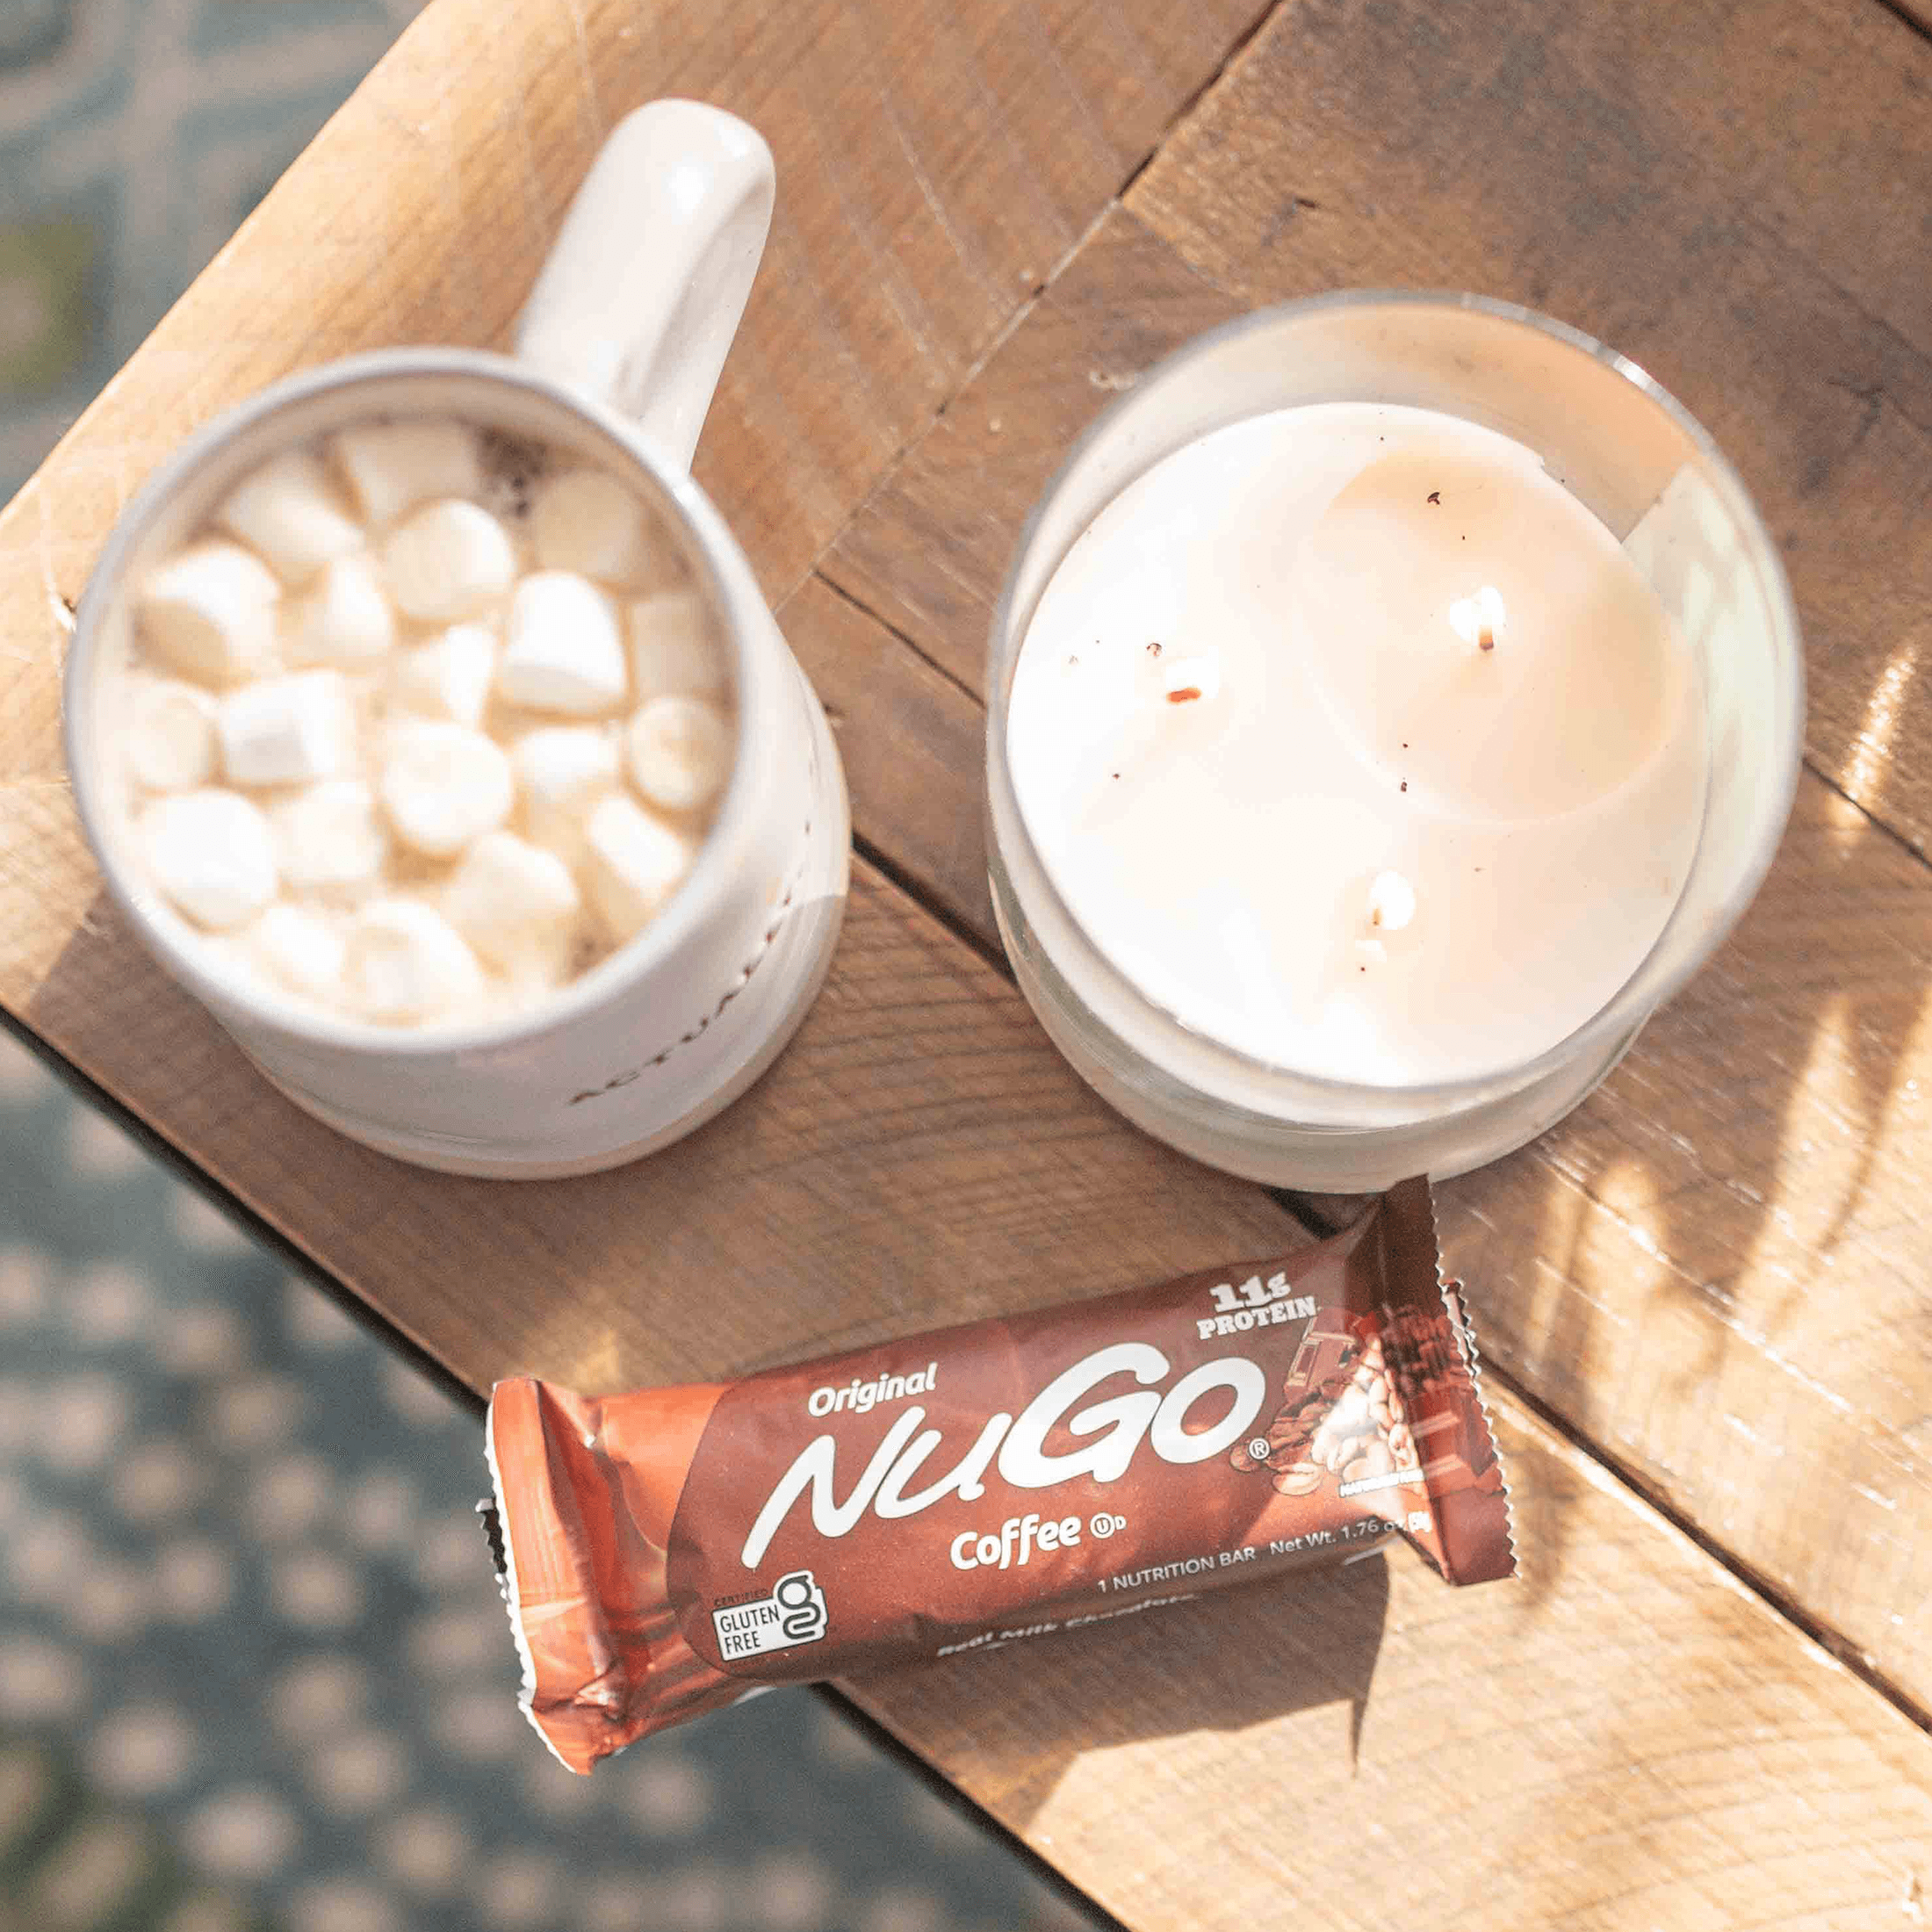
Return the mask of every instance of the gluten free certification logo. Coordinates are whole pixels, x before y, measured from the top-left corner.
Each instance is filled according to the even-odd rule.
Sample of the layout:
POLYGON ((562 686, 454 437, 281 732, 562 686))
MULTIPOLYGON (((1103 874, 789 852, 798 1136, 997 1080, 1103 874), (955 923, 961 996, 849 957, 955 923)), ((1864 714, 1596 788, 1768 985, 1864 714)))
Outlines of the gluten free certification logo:
POLYGON ((742 1600, 712 1611, 712 1621, 721 1658, 727 1661, 760 1656, 823 1639, 829 1622, 825 1594, 808 1568, 787 1573, 776 1582, 768 1597, 742 1600))

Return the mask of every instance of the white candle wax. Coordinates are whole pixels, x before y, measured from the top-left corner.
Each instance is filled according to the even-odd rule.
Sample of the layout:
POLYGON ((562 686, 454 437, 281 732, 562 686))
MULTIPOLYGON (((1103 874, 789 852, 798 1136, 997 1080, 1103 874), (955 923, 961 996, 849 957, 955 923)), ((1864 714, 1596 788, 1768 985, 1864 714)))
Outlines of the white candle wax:
POLYGON ((1265 1063, 1331 1079, 1392 1085, 1453 1080, 1520 1064, 1557 1043, 1607 1003, 1654 943, 1682 889, 1696 845, 1706 762, 1702 703, 1688 651, 1662 607, 1607 530, 1512 440, 1433 411, 1337 403, 1274 412, 1214 432, 1163 460, 1113 501, 1076 543, 1042 595, 1015 667, 1006 741, 1018 804, 1049 878, 1093 943, 1143 994, 1189 1027, 1265 1063))

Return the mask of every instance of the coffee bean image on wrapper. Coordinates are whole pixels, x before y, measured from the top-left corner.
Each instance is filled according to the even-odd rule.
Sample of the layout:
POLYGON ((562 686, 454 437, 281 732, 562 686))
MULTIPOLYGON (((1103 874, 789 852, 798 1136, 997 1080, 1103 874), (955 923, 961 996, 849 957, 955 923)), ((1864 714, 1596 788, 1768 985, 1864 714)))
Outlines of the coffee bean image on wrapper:
POLYGON ((524 1669, 523 1707, 559 1759, 580 1771, 649 1732, 726 1705, 760 1684, 822 1678, 892 1662, 952 1656, 1064 1632, 1366 1550, 1400 1532, 1453 1585, 1500 1579, 1515 1572, 1506 1489, 1477 1384, 1477 1358, 1458 1285, 1441 1281, 1430 1190, 1419 1179, 1398 1185, 1344 1233, 1295 1252, 1114 1295, 926 1333, 723 1383, 589 1397, 525 1376, 496 1385, 487 1425, 505 1592, 524 1669))

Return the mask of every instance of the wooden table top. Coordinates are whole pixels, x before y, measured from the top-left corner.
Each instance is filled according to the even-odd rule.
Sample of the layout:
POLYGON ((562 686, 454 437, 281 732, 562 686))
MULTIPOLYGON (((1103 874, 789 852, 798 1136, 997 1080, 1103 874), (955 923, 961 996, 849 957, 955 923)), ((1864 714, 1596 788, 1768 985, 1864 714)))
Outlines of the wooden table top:
POLYGON ((987 1658, 869 1679, 850 1690, 890 1729, 1132 1927, 1388 1926, 1479 1928, 1910 1928, 1932 1908, 1932 1280, 1924 1191, 1932 1174, 1932 45, 1909 0, 1681 0, 1681 4, 1210 0, 435 0, 0 519, 0 1002, 335 1281, 477 1391, 514 1369, 599 1388, 711 1375, 926 1324, 1171 1274, 1299 1237, 1274 1200, 1175 1157, 1111 1117, 1064 1069, 1003 973, 979 847, 980 677, 990 603, 1020 518, 1078 427, 1182 338, 1259 302, 1352 285, 1463 287, 1532 304, 1619 346, 1681 396, 1738 462, 1784 552, 1808 632, 1808 769, 1776 869, 1739 934, 1577 1116, 1526 1152, 1440 1190, 1448 1261, 1473 1284, 1517 1500, 1522 1582, 1450 1592, 1408 1554, 987 1658), (64 617, 120 504, 191 425, 288 370, 393 342, 500 342, 600 135, 630 106, 665 92, 716 100, 766 133, 781 176, 774 236, 697 464, 835 718, 854 791, 859 847, 850 916, 827 991, 777 1070, 717 1124, 645 1165, 542 1186, 465 1182, 408 1171, 335 1137, 283 1103, 134 945, 106 905, 69 805, 57 734, 64 617))

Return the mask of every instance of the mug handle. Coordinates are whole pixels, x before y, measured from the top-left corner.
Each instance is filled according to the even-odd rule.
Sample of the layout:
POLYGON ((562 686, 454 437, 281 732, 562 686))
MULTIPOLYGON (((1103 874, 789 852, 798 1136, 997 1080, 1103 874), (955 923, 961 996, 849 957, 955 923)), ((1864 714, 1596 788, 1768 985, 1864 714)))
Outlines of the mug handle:
POLYGON ((687 471, 763 250, 775 191, 771 151, 754 128, 724 111, 691 100, 666 98, 636 109, 609 134, 578 191, 515 328, 515 353, 537 371, 595 397, 635 420, 645 436, 679 469, 687 471))

